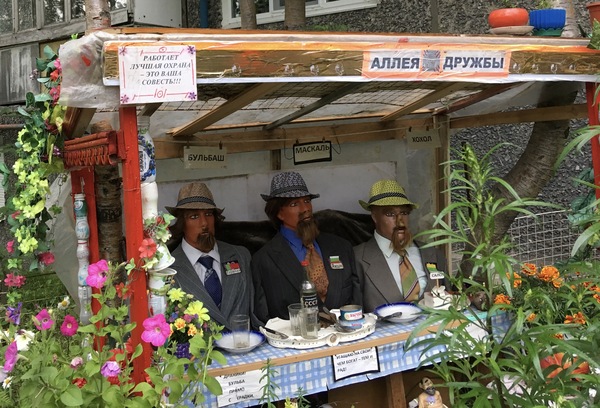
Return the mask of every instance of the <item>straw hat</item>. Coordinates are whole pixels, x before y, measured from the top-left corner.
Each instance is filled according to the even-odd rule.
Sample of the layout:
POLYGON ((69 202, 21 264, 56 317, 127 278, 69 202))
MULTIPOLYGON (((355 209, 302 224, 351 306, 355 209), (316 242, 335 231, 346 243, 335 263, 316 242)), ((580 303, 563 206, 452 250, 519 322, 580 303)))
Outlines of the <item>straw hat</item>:
POLYGON ((223 210, 216 207, 212 194, 206 184, 197 182, 193 182, 185 185, 180 189, 176 206, 174 207, 165 206, 166 209, 173 215, 177 216, 178 210, 185 209, 215 209, 220 214, 223 210))
POLYGON ((370 190, 370 197, 367 203, 359 199, 359 204, 366 210, 370 210, 370 206, 396 206, 409 205, 413 207, 413 209, 418 208, 418 205, 410 201, 407 197, 404 188, 399 185, 395 180, 379 180, 373 184, 370 190))
POLYGON ((309 192, 305 183, 301 175, 296 172, 291 171, 287 172, 283 172, 275 175, 271 182, 270 194, 261 194, 262 198, 267 201, 273 198, 295 198, 308 196, 312 199, 319 197, 319 194, 313 194, 309 192))

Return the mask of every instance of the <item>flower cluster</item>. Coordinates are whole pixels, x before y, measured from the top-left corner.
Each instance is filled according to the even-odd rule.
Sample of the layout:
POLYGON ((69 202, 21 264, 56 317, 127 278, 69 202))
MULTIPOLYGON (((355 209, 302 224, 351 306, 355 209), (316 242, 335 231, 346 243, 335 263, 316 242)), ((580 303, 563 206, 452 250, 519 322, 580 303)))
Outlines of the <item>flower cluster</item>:
POLYGON ((167 249, 166 244, 171 236, 169 229, 169 224, 175 217, 168 213, 161 214, 154 217, 148 218, 144 220, 144 238, 139 249, 140 257, 143 261, 143 269, 149 270, 166 261, 164 258, 170 256, 167 249))
POLYGON ((507 276, 510 285, 511 291, 503 289, 497 292, 494 299, 494 304, 502 304, 506 310, 522 310, 527 323, 538 325, 566 324, 583 326, 600 313, 600 278, 595 274, 586 275, 576 272, 563 274, 554 266, 544 266, 540 268, 531 263, 524 263, 520 271, 507 276))
POLYGON ((119 276, 122 265, 114 265, 102 260, 89 266, 87 283, 99 290, 93 295, 99 304, 99 309, 87 325, 81 325, 72 311, 75 307, 67 296, 52 308, 44 308, 31 315, 22 310, 22 303, 4 307, 5 316, 0 333, 0 356, 4 357, 0 374, 0 401, 10 401, 19 406, 161 406, 165 402, 175 403, 184 399, 195 398, 200 403, 203 398, 201 383, 217 394, 221 390, 215 379, 206 375, 206 370, 211 360, 225 363, 222 354, 215 350, 213 341, 219 337, 219 327, 212 323, 201 303, 194 301, 182 291, 173 289, 171 299, 180 299, 168 305, 173 323, 168 322, 162 313, 143 320, 142 341, 153 345, 155 364, 145 370, 146 381, 135 383, 133 379, 133 361, 142 354, 143 344, 132 346, 131 335, 137 324, 129 321, 129 310, 125 302, 117 302, 129 293, 129 281, 120 289, 114 285, 119 276), (188 347, 187 355, 181 359, 175 351, 180 340, 178 327, 179 317, 195 327, 184 332, 188 347), (195 364, 196 370, 187 370, 190 364, 195 364))

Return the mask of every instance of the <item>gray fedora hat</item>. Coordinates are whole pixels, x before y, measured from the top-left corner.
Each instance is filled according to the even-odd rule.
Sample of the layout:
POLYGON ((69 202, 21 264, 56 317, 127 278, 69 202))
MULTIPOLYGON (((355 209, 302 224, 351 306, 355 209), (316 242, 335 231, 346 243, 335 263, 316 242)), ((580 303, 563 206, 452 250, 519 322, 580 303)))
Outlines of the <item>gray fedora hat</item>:
POLYGON ((306 184, 302 177, 299 173, 292 171, 278 173, 273 177, 269 194, 261 194, 261 197, 266 201, 275 198, 295 198, 308 196, 312 199, 319 197, 319 194, 313 194, 308 191, 306 184))
POLYGON ((223 209, 217 208, 214 201, 213 196, 206 184, 198 182, 194 182, 184 185, 179 191, 177 205, 174 207, 165 206, 166 210, 173 215, 177 216, 178 210, 187 209, 215 209, 219 214, 222 213, 223 209))

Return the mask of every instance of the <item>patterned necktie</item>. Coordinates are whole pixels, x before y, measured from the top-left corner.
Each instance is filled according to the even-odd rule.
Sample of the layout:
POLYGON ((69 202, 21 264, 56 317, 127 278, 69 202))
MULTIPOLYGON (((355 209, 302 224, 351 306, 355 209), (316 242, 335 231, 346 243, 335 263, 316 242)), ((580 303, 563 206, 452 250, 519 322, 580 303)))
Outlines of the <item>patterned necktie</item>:
POLYGON ((213 263, 214 259, 209 256, 201 256, 198 261, 203 266, 206 268, 204 283, 205 288, 218 307, 220 307, 221 303, 222 295, 222 287, 217 273, 213 267, 213 263))
POLYGON ((310 279, 314 282, 318 295, 323 303, 325 300, 329 283, 327 274, 321 257, 316 250, 313 243, 306 246, 307 252, 305 260, 308 261, 308 270, 310 279))
POLYGON ((418 300, 419 295, 420 291, 420 287, 417 275, 415 270, 408 258, 405 250, 400 258, 400 264, 399 266, 401 283, 404 300, 408 302, 412 302, 418 300))

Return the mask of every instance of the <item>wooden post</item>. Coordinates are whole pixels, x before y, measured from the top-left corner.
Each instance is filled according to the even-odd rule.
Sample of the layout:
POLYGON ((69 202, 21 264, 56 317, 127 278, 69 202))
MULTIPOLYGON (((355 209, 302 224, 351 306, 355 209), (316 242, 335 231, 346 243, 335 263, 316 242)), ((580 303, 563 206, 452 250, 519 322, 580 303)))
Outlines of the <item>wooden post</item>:
MULTIPOLYGON (((125 149, 125 157, 122 162, 123 191, 125 222, 126 248, 127 260, 134 259, 137 265, 140 261, 139 252, 143 236, 142 203, 140 181, 140 172, 138 156, 137 121, 135 105, 130 107, 121 107, 119 111, 120 127, 123 132, 123 142, 125 149)), ((136 323, 136 327, 132 332, 132 341, 134 349, 140 342, 144 348, 142 354, 134 360, 133 380, 137 383, 143 382, 145 378, 144 370, 150 366, 151 356, 151 349, 149 344, 141 342, 141 336, 143 329, 142 323, 148 316, 148 302, 146 278, 146 274, 143 269, 137 268, 132 271, 130 276, 132 293, 130 301, 130 315, 131 321, 136 323)))
MULTIPOLYGON (((586 92, 588 111, 589 125, 600 125, 599 110, 598 101, 595 102, 595 96, 598 86, 594 83, 586 83, 586 92)), ((597 136, 591 139, 591 146, 592 160, 594 172, 594 183, 596 186, 600 186, 600 142, 597 136)), ((600 189, 596 189, 596 198, 600 200, 600 189)))

